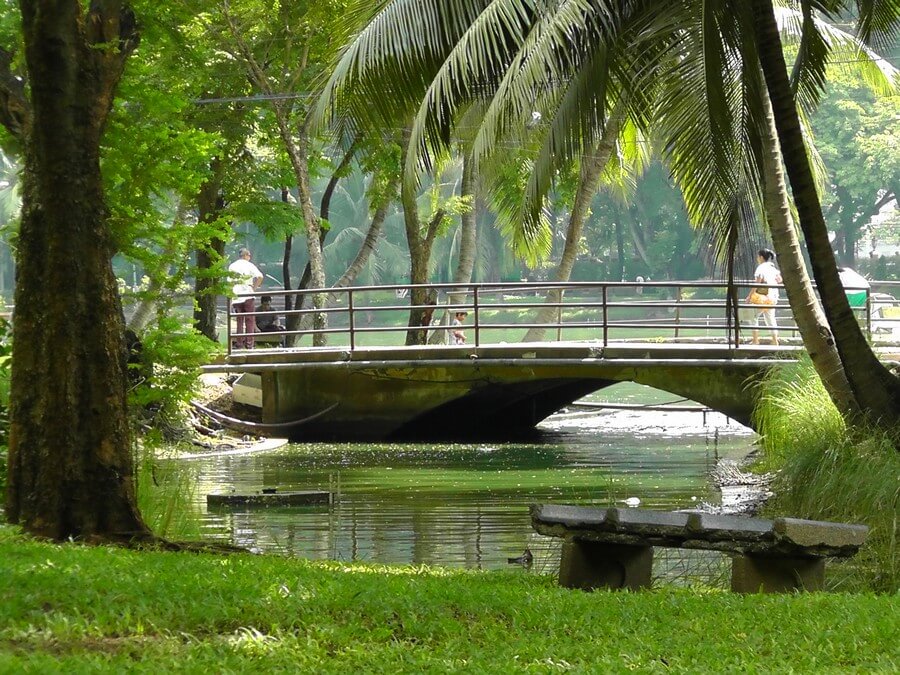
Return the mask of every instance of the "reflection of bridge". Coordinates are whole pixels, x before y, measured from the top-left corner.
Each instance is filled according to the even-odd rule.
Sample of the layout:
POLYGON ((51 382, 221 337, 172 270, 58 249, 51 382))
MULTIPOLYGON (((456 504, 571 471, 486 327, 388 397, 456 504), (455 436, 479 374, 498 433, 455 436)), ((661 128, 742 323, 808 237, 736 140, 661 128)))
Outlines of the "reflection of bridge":
MULTIPOLYGON (((791 361, 802 347, 740 344, 742 328, 726 308, 724 283, 692 284, 591 284, 431 286, 448 297, 439 299, 438 310, 465 309, 468 344, 400 346, 410 330, 407 321, 411 305, 400 300, 397 286, 329 290, 328 327, 317 331, 300 328, 272 334, 284 339, 301 335, 300 345, 290 348, 231 350, 226 362, 207 370, 243 372, 260 390, 263 422, 278 423, 301 419, 338 404, 326 414, 297 430, 306 438, 381 438, 486 435, 505 435, 529 429, 560 408, 589 393, 623 381, 640 382, 702 403, 748 424, 757 394, 752 386, 772 365, 791 361), (538 311, 548 305, 533 295, 552 287, 565 295, 550 305, 551 321, 537 321, 538 311), (519 342, 527 329, 542 328, 553 337, 551 342, 519 342), (310 336, 318 332, 329 336, 328 347, 312 347, 310 336)), ((449 333, 450 323, 435 317, 426 330, 432 337, 449 333)), ((308 319, 316 310, 302 308, 276 314, 308 319)), ((871 300, 862 307, 863 324, 871 326, 871 300)), ((792 332, 793 324, 783 319, 782 336, 792 332)), ((739 298, 747 294, 746 286, 736 289, 739 298)), ((312 292, 302 291, 289 294, 297 298, 312 292)), ((243 336, 230 330, 231 339, 243 336)))

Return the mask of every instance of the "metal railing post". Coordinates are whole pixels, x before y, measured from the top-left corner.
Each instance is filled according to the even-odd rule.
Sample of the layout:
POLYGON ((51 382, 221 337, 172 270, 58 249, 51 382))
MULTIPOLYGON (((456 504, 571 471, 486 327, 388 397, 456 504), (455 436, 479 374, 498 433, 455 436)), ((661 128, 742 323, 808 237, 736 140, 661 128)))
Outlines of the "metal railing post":
POLYGON ((867 339, 871 342, 872 336, 872 327, 871 294, 871 287, 865 289, 866 298, 865 302, 866 322, 866 327, 867 339))
POLYGON ((680 318, 680 304, 682 300, 682 288, 680 285, 676 287, 676 297, 675 318, 675 322, 674 337, 677 338, 679 337, 680 318))
POLYGON ((473 307, 474 319, 475 341, 475 346, 480 347, 480 326, 479 303, 479 298, 478 287, 477 285, 473 287, 473 307))
MULTIPOLYGON (((562 311, 562 307, 558 305, 557 310, 557 342, 561 342, 561 335, 562 323, 561 319, 562 311)), ((564 297, 565 289, 561 289, 559 296, 559 304, 561 305, 564 297)))
POLYGON ((603 345, 605 348, 608 344, 608 288, 605 283, 602 287, 602 322, 603 345))
MULTIPOLYGON (((727 292, 732 294, 733 303, 730 303, 733 310, 734 316, 728 318, 727 324, 731 324, 732 317, 733 318, 734 344, 736 349, 740 347, 740 310, 739 306, 740 300, 740 296, 737 291, 737 286, 735 285, 727 290, 727 292)), ((726 302, 726 313, 728 310, 729 303, 726 302)))
POLYGON ((351 287, 348 291, 348 304, 350 344, 350 349, 352 352, 355 348, 355 323, 354 314, 353 291, 351 287))
POLYGON ((232 350, 232 303, 230 299, 226 297, 226 324, 227 328, 226 332, 227 338, 227 354, 231 356, 232 350))

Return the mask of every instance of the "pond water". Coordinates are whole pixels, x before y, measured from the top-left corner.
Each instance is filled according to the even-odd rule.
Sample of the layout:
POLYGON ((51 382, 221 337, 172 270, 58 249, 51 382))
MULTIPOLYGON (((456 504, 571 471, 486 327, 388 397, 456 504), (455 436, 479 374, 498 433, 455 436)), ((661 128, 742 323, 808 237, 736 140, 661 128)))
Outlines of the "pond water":
MULTIPOLYGON (((675 509, 717 502, 719 497, 707 477, 719 457, 740 458, 752 450, 753 432, 717 413, 637 411, 566 412, 547 419, 532 442, 469 444, 291 444, 272 451, 175 460, 189 465, 197 474, 196 502, 204 536, 225 540, 257 551, 276 552, 307 558, 496 569, 508 566, 507 557, 520 555, 527 545, 536 553, 553 547, 549 540, 532 532, 527 506, 536 501, 620 506, 639 498, 641 507, 675 509), (258 491, 266 486, 285 490, 323 489, 335 492, 332 506, 276 508, 206 506, 206 493, 258 491)), ((585 400, 652 404, 673 397, 636 385, 619 385, 585 400)))

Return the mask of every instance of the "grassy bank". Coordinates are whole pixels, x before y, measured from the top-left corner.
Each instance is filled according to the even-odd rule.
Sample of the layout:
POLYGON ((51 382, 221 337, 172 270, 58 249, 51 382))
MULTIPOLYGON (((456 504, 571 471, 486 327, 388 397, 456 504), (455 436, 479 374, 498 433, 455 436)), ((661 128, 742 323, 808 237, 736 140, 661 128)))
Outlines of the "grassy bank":
POLYGON ((724 592, 665 590, 641 593, 585 593, 558 589, 551 578, 522 573, 486 573, 425 568, 349 565, 246 555, 225 557, 179 553, 140 552, 70 545, 59 547, 25 539, 7 527, 0 527, 0 672, 170 671, 189 672, 499 672, 503 670, 607 672, 840 671, 896 671, 900 666, 900 606, 893 596, 829 594, 742 597, 724 592))
POLYGON ((865 523, 870 529, 868 540, 858 556, 846 564, 835 567, 830 582, 835 588, 864 589, 895 593, 900 589, 900 456, 891 440, 878 432, 847 428, 807 360, 773 373, 764 384, 762 403, 757 412, 757 427, 761 434, 764 453, 761 463, 764 468, 779 471, 774 488, 776 496, 766 508, 767 515, 785 515, 822 520, 865 523))

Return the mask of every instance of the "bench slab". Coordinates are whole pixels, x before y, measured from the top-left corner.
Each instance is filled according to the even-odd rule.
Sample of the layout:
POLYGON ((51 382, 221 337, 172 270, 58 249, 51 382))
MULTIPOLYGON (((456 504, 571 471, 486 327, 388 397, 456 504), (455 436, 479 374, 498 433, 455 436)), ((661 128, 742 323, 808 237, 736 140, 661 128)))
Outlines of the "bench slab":
POLYGON ((868 528, 864 526, 786 518, 773 520, 701 513, 667 512, 628 508, 598 508, 563 505, 531 505, 532 526, 539 534, 564 538, 560 568, 559 581, 562 586, 587 590, 598 588, 633 589, 650 587, 653 546, 725 551, 732 554, 732 590, 739 592, 784 592, 796 590, 820 590, 824 585, 825 556, 852 556, 865 541, 868 528))
POLYGON ((851 557, 864 542, 868 531, 866 526, 786 518, 771 520, 734 516, 681 512, 666 512, 629 508, 597 508, 563 505, 531 505, 531 518, 534 529, 541 534, 571 539, 641 546, 656 546, 713 550, 752 555, 851 557))

